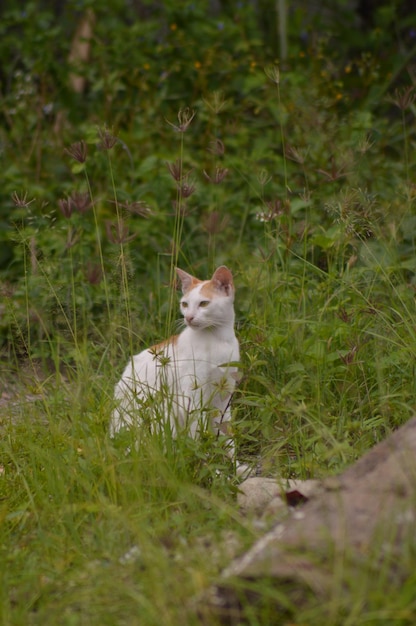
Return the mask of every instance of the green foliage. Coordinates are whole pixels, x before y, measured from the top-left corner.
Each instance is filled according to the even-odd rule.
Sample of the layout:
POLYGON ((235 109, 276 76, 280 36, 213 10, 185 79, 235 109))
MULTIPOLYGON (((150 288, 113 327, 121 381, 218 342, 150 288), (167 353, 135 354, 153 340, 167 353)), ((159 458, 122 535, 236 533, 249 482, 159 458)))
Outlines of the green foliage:
MULTIPOLYGON (((236 307, 243 376, 234 398, 234 428, 240 458, 282 477, 319 477, 342 470, 414 413, 415 281, 414 95, 408 63, 415 46, 405 2, 381 3, 365 27, 346 1, 324 2, 316 15, 301 1, 288 14, 289 57, 279 63, 274 3, 200 2, 63 2, 59 16, 54 3, 5 3, 0 26, 1 84, 0 162, 3 176, 0 192, 0 360, 2 388, 0 399, 0 475, 1 581, 0 622, 7 624, 137 624, 199 624, 188 603, 214 580, 230 556, 221 548, 231 532, 241 551, 258 533, 235 507, 236 486, 220 443, 207 436, 198 441, 163 441, 147 434, 138 450, 126 434, 110 441, 107 430, 115 384, 129 355, 177 330, 173 267, 177 264, 203 277, 223 262, 233 270, 237 287, 236 307), (73 34, 90 7, 94 13, 89 62, 74 61, 73 34), (86 80, 82 92, 70 88, 73 73, 86 80)), ((357 623, 357 614, 382 623, 414 623, 414 610, 407 585, 388 598, 382 583, 365 574, 354 604, 346 608, 339 599, 299 616, 299 623, 357 623)), ((250 624, 271 624, 273 588, 264 585, 264 607, 246 615, 250 624)))

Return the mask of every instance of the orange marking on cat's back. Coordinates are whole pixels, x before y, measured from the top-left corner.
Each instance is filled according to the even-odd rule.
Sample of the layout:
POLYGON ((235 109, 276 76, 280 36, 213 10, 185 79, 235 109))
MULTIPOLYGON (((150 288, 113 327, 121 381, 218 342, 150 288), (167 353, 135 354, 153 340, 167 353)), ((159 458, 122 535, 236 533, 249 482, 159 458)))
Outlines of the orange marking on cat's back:
POLYGON ((161 351, 166 347, 169 345, 176 345, 179 335, 174 335, 159 343, 154 345, 149 348, 149 351, 157 353, 161 351))

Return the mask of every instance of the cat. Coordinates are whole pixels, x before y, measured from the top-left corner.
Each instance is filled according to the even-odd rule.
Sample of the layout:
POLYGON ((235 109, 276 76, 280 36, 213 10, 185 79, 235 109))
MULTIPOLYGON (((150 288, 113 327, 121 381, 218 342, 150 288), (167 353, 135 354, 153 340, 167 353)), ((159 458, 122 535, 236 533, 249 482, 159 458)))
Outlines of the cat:
MULTIPOLYGON (((205 427, 218 436, 229 433, 231 415, 230 402, 238 376, 239 344, 234 331, 234 298, 235 290, 231 271, 226 266, 219 266, 209 280, 200 280, 176 267, 182 288, 180 307, 186 325, 182 332, 132 357, 115 388, 115 398, 118 404, 113 413, 110 428, 112 436, 124 426, 129 427, 148 421, 153 432, 163 432, 167 423, 173 438, 180 432, 196 438, 205 427)), ((234 444, 230 437, 227 442, 228 454, 234 460, 234 444)))

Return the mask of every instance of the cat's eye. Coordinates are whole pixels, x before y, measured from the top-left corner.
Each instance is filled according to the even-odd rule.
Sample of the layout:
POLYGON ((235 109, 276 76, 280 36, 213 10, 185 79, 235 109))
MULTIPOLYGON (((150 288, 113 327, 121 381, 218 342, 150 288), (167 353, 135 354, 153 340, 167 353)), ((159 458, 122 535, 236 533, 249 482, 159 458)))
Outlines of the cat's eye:
POLYGON ((188 307, 188 303, 184 301, 182 301, 181 304, 182 308, 186 308, 188 307))
POLYGON ((204 300, 206 301, 202 301, 199 303, 199 307, 203 308, 207 307, 210 303, 210 301, 208 300, 204 300))

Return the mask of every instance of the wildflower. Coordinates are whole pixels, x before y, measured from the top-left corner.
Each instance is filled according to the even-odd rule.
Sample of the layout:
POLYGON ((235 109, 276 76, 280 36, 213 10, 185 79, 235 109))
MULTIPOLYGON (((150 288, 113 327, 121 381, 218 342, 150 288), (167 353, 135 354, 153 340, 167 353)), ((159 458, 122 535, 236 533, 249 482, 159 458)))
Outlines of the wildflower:
POLYGON ((282 200, 276 200, 271 202, 266 202, 266 206, 268 207, 268 211, 264 216, 263 221, 271 221, 283 215, 284 213, 282 200))
POLYGON ((106 221, 106 230, 107 236, 110 242, 116 244, 125 244, 130 242, 137 237, 137 233, 129 236, 128 231, 128 227, 121 219, 117 222, 106 221))
POLYGON ((262 222, 270 222, 275 219, 289 212, 290 204, 289 200, 282 200, 277 198, 271 201, 268 201, 265 203, 268 210, 261 212, 256 215, 257 219, 262 222))
POLYGON ((102 150, 111 150, 118 141, 118 138, 111 133, 106 127, 102 128, 98 128, 97 133, 100 140, 98 147, 102 150))
POLYGON ((84 163, 86 161, 87 153, 87 146, 85 141, 81 140, 81 141, 73 143, 70 147, 65 149, 65 152, 75 160, 80 163, 84 163))
POLYGON ((201 62, 197 61, 194 62, 194 66, 196 69, 200 69, 202 66, 201 62))
POLYGON ((61 211, 65 218, 69 219, 71 216, 75 208, 73 202, 71 198, 66 198, 68 199, 62 199, 58 200, 58 205, 61 211))
POLYGON ((12 193, 11 197, 16 207, 23 208, 28 207, 33 201, 34 203, 34 199, 28 201, 27 198, 27 191, 23 196, 19 196, 16 191, 12 193))
POLYGON ((187 107, 184 109, 180 109, 177 116, 178 118, 178 126, 166 120, 168 124, 174 128, 178 132, 184 133, 188 128, 196 114, 196 112, 187 107))
POLYGON ((205 176, 210 182, 214 184, 218 184, 222 182, 228 173, 229 170, 227 168, 223 168, 217 167, 213 176, 211 177, 204 169, 203 172, 205 176))
POLYGON ((170 30, 172 31, 176 31, 177 29, 177 25, 176 23, 172 23, 170 26, 170 30))

